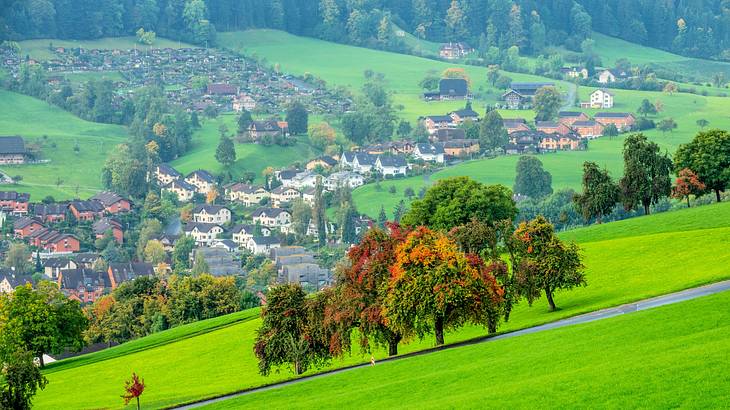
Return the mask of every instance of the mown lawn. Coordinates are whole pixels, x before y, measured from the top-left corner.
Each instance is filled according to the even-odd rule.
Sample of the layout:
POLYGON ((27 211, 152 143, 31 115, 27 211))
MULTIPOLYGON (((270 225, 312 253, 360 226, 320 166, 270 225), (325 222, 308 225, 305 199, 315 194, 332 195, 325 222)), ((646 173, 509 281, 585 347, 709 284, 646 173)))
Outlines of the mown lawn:
MULTIPOLYGON (((510 322, 501 326, 500 331, 513 330, 708 283, 730 278, 728 244, 730 240, 730 227, 709 229, 706 220, 730 221, 730 206, 721 204, 704 209, 674 212, 675 219, 685 221, 680 225, 674 225, 662 215, 634 220, 632 230, 641 236, 628 236, 626 227, 620 223, 608 223, 582 235, 588 286, 556 294, 557 312, 549 312, 545 300, 539 300, 531 308, 524 302, 515 308, 510 322), (619 239, 603 240, 615 232, 619 239), (593 242, 592 237, 602 238, 593 242)), ((285 370, 267 377, 259 376, 252 348, 256 329, 261 322, 257 319, 234 325, 208 333, 128 355, 77 367, 64 367, 48 374, 50 384, 35 400, 37 408, 78 408, 121 407, 122 403, 118 397, 124 380, 133 371, 140 373, 148 384, 144 404, 151 407, 162 407, 291 378, 292 374, 285 370), (80 396, 72 394, 79 385, 85 386, 86 394, 80 396)), ((448 344, 484 335, 486 331, 482 327, 469 326, 445 336, 448 344)), ((433 346, 433 340, 429 338, 422 341, 415 340, 401 346, 401 354, 433 346)), ((356 348, 353 355, 331 363, 334 367, 366 361, 370 358, 360 355, 356 348)), ((376 358, 384 357, 384 351, 376 351, 376 358)))
POLYGON ((245 408, 265 406, 269 408, 618 408, 717 408, 730 406, 730 369, 727 365, 727 353, 730 348, 730 291, 720 294, 601 321, 450 350, 369 367, 222 402, 206 408, 245 408))
MULTIPOLYGON (((277 145, 267 146, 256 144, 235 142, 237 158, 231 172, 237 177, 246 172, 255 172, 258 183, 263 181, 262 171, 269 166, 276 168, 286 167, 296 162, 305 163, 310 159, 318 155, 304 136, 293 146, 282 147, 277 145)), ((208 119, 204 120, 200 130, 196 131, 192 140, 192 147, 185 155, 171 163, 177 170, 184 174, 199 169, 204 169, 216 174, 222 171, 223 167, 215 158, 215 154, 220 138, 219 125, 226 124, 229 130, 229 134, 237 132, 237 117, 232 114, 224 114, 212 120, 208 119)), ((310 123, 315 122, 316 118, 310 118, 310 123)))
POLYGON ((31 193, 31 200, 39 201, 48 194, 58 199, 68 199, 76 197, 88 197, 101 189, 101 169, 108 153, 118 144, 126 141, 127 129, 121 126, 95 123, 83 120, 59 108, 40 100, 0 89, 0 135, 19 135, 25 138, 26 142, 38 142, 42 144, 42 158, 51 160, 46 164, 41 164, 2 166, 0 170, 11 176, 19 175, 24 177, 19 185, 2 185, 0 189, 7 190, 11 189, 31 193), (78 154, 73 151, 77 143, 80 150, 78 154))

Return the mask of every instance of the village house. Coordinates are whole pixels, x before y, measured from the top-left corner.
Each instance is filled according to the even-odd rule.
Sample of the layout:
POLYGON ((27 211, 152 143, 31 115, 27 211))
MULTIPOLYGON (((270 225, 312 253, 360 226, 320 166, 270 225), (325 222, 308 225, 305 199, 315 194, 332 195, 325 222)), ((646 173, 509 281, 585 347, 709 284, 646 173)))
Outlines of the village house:
POLYGON ((202 223, 223 225, 228 223, 231 221, 232 213, 230 209, 224 206, 219 205, 199 204, 194 207, 193 212, 193 222, 202 223))
POLYGON ((48 252, 55 253, 69 253, 78 252, 80 249, 80 242, 75 236, 68 234, 63 234, 55 230, 44 228, 34 232, 27 237, 30 245, 48 252))
POLYGON ((193 199, 196 192, 197 188, 184 180, 180 179, 181 180, 175 180, 171 182, 167 185, 162 188, 162 192, 169 192, 175 194, 179 202, 188 202, 193 199))
POLYGON ((131 210, 131 202, 128 200, 113 192, 103 191, 93 196, 90 200, 94 201, 99 201, 104 207, 105 211, 111 214, 116 214, 122 212, 127 212, 131 210))
POLYGON ((516 132, 510 135, 509 142, 504 149, 507 154, 514 154, 537 153, 539 152, 539 143, 546 135, 544 132, 532 130, 527 131, 522 131, 516 132))
POLYGON ((455 126, 453 118, 449 115, 434 115, 430 116, 422 117, 423 124, 430 134, 435 134, 438 130, 442 129, 451 128, 455 126))
POLYGON ((23 239, 31 235, 32 233, 44 228, 44 225, 37 220, 33 218, 27 216, 23 216, 13 221, 13 230, 15 238, 23 239))
POLYGON ((87 252, 85 253, 77 253, 73 255, 74 260, 78 265, 78 267, 85 268, 92 268, 97 261, 102 258, 100 254, 87 252))
POLYGON ((224 188, 227 201, 236 202, 241 202, 244 206, 249 207, 260 204, 264 198, 270 198, 271 194, 263 187, 238 182, 240 183, 229 184, 224 188))
POLYGON ((577 121, 572 124, 572 129, 582 137, 580 138, 591 139, 601 137, 603 133, 605 127, 600 123, 596 121, 592 120, 586 121, 577 121))
POLYGON ((375 164, 375 170, 385 177, 405 176, 407 174, 408 166, 406 160, 402 156, 382 155, 377 157, 375 164))
POLYGON ((449 115, 452 119, 454 124, 459 125, 463 124, 466 120, 470 120, 474 122, 479 121, 479 114, 469 107, 467 108, 451 112, 449 115))
POLYGON ((619 81, 623 81, 631 78, 631 74, 628 71, 619 69, 604 69, 598 73, 597 81, 602 84, 606 84, 613 83, 619 81))
POLYGON ((588 79, 589 73, 587 69, 582 67, 572 66, 570 67, 562 67, 561 72, 566 78, 571 79, 579 78, 582 79, 588 79))
POLYGON ((179 180, 182 176, 179 172, 172 167, 167 164, 159 164, 155 169, 155 178, 160 186, 164 186, 169 184, 174 181, 179 180))
POLYGON ((149 277, 154 276, 154 267, 149 263, 138 262, 136 263, 110 263, 107 271, 109 280, 112 290, 117 288, 121 284, 135 279, 141 277, 149 277))
POLYGON ((255 255, 268 255, 272 249, 275 249, 281 247, 281 240, 274 236, 255 236, 248 239, 245 248, 255 255))
POLYGON ((316 197, 317 189, 314 187, 307 187, 301 191, 301 198, 304 202, 312 207, 314 207, 316 202, 316 197))
POLYGON ((196 170, 189 174, 185 179, 185 181, 196 188, 196 192, 201 194, 206 195, 215 188, 215 179, 212 174, 207 171, 203 170, 196 170))
POLYGON ((66 204, 57 203, 45 204, 40 203, 36 204, 33 204, 32 213, 35 218, 44 223, 49 223, 60 222, 65 220, 68 207, 66 204))
POLYGON ((590 98, 589 102, 585 102, 581 103, 581 108, 604 109, 608 109, 613 108, 614 104, 614 94, 606 89, 597 89, 590 94, 590 98))
POLYGON ((363 176, 357 173, 348 171, 340 171, 330 175, 325 179, 323 184, 325 189, 329 191, 334 191, 341 187, 347 186, 351 189, 354 189, 365 184, 365 179, 363 176))
POLYGON ((541 131, 547 134, 551 134, 555 133, 561 135, 566 135, 572 132, 570 127, 562 123, 551 121, 536 121, 536 130, 541 131))
POLYGON ((291 223, 291 213, 285 209, 277 208, 258 208, 252 215, 253 223, 272 228, 279 228, 282 232, 286 233, 291 223))
POLYGON ((252 121, 249 127, 249 136, 253 141, 257 141, 266 136, 272 137, 283 136, 289 136, 288 123, 284 121, 270 120, 266 120, 264 121, 252 121))
POLYGON ((73 269, 77 269, 79 266, 75 260, 68 258, 63 258, 51 257, 53 258, 48 258, 43 261, 44 274, 48 277, 52 279, 57 279, 61 271, 66 270, 73 269))
POLYGON ((271 230, 267 227, 261 225, 257 226, 252 224, 240 224, 235 226, 231 229, 232 239, 239 247, 244 248, 247 244, 249 239, 255 236, 271 236, 271 230))
POLYGON ((175 234, 170 234, 163 233, 154 236, 150 239, 155 239, 161 243, 166 252, 172 252, 176 243, 180 236, 181 235, 175 234))
POLYGON ((92 269, 79 268, 81 269, 72 269, 60 271, 57 281, 59 288, 68 298, 76 300, 84 304, 94 303, 99 298, 105 294, 112 286, 109 278, 108 273, 95 271, 92 269))
POLYGON ((0 191, 0 209, 15 215, 24 215, 28 213, 30 195, 26 193, 20 193, 13 191, 0 191))
POLYGON ((256 108, 256 102, 251 96, 242 93, 235 97, 232 103, 232 109, 236 112, 241 112, 245 110, 250 112, 256 108))
POLYGON ((32 279, 29 277, 25 277, 17 276, 14 272, 7 270, 3 270, 0 274, 0 294, 6 294, 13 293, 16 288, 28 284, 32 284, 32 279))
POLYGON ((632 130, 633 126, 635 125, 636 119, 633 114, 627 113, 601 112, 595 114, 594 119, 598 122, 605 126, 612 124, 621 132, 628 131, 632 130))
POLYGON ((283 170, 279 170, 275 171, 275 175, 278 180, 282 185, 286 186, 290 186, 294 179, 301 171, 297 169, 285 169, 283 170))
POLYGON ((439 143, 434 143, 432 144, 417 144, 413 154, 414 158, 429 162, 444 163, 444 148, 443 144, 439 143))
POLYGON ((525 119, 519 118, 507 118, 503 120, 503 125, 509 135, 519 131, 529 131, 530 129, 525 119))
POLYGON ((464 128, 438 128, 436 132, 431 135, 429 139, 433 142, 442 142, 455 139, 466 139, 466 134, 464 128))
POLYGON ((286 180, 282 180, 283 187, 289 187, 297 189, 302 189, 306 187, 315 187, 322 178, 321 176, 311 171, 304 171, 296 173, 291 179, 286 180))
POLYGON ((439 56, 445 59, 452 60, 461 58, 473 52, 475 50, 469 46, 465 43, 461 42, 450 42, 441 45, 439 51, 439 56))
POLYGON ((338 165, 338 161, 334 158, 330 156, 325 155, 308 161, 305 167, 308 170, 312 171, 319 167, 323 169, 330 169, 338 165))
POLYGON ((69 209, 70 211, 78 221, 92 221, 104 215, 105 209, 103 204, 96 200, 87 200, 85 201, 73 201, 69 203, 69 209))
POLYGON ((236 260, 234 254, 238 249, 235 243, 229 240, 217 240, 208 247, 194 249, 192 259, 194 260, 199 257, 202 257, 208 267, 208 273, 214 276, 227 276, 240 275, 242 272, 240 262, 236 260))
POLYGON ((555 84, 551 82, 542 82, 528 83, 514 82, 510 84, 510 89, 502 95, 502 100, 505 100, 505 105, 510 109, 521 109, 528 108, 533 102, 535 96, 540 89, 546 87, 555 87, 555 84))
POLYGON ((212 83, 207 85, 207 95, 227 96, 234 95, 238 94, 238 88, 234 86, 229 84, 219 83, 212 83))
POLYGON ((330 271, 314 263, 300 263, 298 264, 291 264, 283 265, 278 275, 278 282, 284 284, 289 283, 298 284, 304 287, 308 287, 320 289, 328 285, 331 281, 330 271))
POLYGON ((480 150, 480 146, 478 140, 474 139, 464 139, 462 140, 455 140, 447 141, 443 143, 444 150, 444 154, 449 157, 458 158, 466 157, 474 154, 478 154, 480 150))
POLYGON ((362 174, 365 174, 371 171, 375 163, 376 157, 366 153, 358 152, 346 152, 342 155, 340 164, 343 169, 350 169, 355 172, 362 174))
POLYGON ((587 121, 591 118, 586 114, 582 112, 570 111, 562 111, 558 113, 558 121, 562 124, 566 125, 570 128, 576 121, 587 121))
POLYGON ((29 156, 29 153, 25 146, 25 143, 22 137, 18 136, 0 136, 0 164, 21 164, 25 163, 29 156))
POLYGON ((107 232, 111 232, 112 236, 117 243, 122 244, 124 235, 122 225, 118 220, 111 218, 104 217, 100 219, 92 224, 92 230, 95 235, 95 238, 99 239, 104 237, 107 232))
POLYGON ((468 83, 466 79, 453 78, 446 78, 439 81, 439 91, 440 99, 445 100, 466 99, 469 95, 468 83))
POLYGON ((582 145, 580 136, 574 133, 562 135, 555 133, 547 134, 540 140, 539 146, 540 150, 545 151, 572 150, 576 150, 581 149, 582 145))
POLYGON ((219 237, 225 230, 220 225, 203 223, 190 222, 185 225, 184 230, 185 235, 192 237, 198 246, 206 246, 219 237))
POLYGON ((295 200, 301 198, 301 192, 297 189, 293 187, 279 186, 271 191, 271 202, 272 206, 278 208, 283 206, 283 205, 292 203, 295 200))

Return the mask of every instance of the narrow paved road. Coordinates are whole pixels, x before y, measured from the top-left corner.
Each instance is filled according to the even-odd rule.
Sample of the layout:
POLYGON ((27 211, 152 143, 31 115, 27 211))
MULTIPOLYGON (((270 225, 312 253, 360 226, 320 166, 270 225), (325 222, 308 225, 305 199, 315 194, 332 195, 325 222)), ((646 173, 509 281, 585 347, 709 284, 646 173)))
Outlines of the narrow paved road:
MULTIPOLYGON (((502 334, 492 337, 485 337, 394 357, 379 360, 379 363, 398 360, 462 346, 490 342, 497 340, 517 337, 523 335, 606 319, 621 315, 686 301, 730 290, 730 280, 725 281, 690 289, 661 296, 568 318, 542 325, 502 334)), ((272 384, 225 395, 220 397, 197 402, 174 408, 183 409, 192 409, 238 397, 250 394, 274 389, 336 374, 359 368, 368 367, 369 363, 357 365, 333 370, 292 380, 272 384)))

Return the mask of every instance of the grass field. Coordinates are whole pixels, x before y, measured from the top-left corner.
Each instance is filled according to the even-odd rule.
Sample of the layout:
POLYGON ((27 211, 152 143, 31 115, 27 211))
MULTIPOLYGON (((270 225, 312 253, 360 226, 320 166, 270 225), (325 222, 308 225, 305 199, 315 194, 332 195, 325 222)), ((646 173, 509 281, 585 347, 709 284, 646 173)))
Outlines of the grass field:
POLYGON ((42 157, 51 161, 45 164, 1 166, 0 170, 11 176, 19 175, 24 177, 19 185, 3 185, 0 189, 10 189, 31 193, 31 200, 39 201, 48 194, 58 199, 69 199, 75 197, 87 197, 101 189, 101 169, 109 151, 126 139, 127 131, 121 126, 101 124, 85 121, 61 109, 34 98, 7 91, 0 90, 0 135, 19 135, 25 138, 27 142, 43 142, 42 157), (77 142, 80 148, 79 155, 72 150, 77 142), (56 185, 60 177, 62 184, 56 185))
MULTIPOLYGON (((514 330, 711 282, 729 278, 730 252, 726 251, 730 238, 730 204, 723 203, 695 209, 678 211, 630 221, 632 225, 627 228, 626 223, 611 223, 575 233, 584 250, 588 287, 556 294, 556 302, 561 310, 549 312, 545 300, 538 300, 531 309, 523 302, 514 311, 510 322, 501 326, 500 331, 514 330), (707 220, 723 222, 719 226, 709 225, 707 220), (682 224, 672 223, 681 220, 682 224)), ((123 356, 114 355, 103 361, 76 359, 80 365, 65 365, 63 361, 48 370, 49 385, 33 403, 39 408, 121 408, 119 396, 123 380, 135 370, 144 377, 147 384, 143 405, 151 407, 161 407, 269 383, 293 377, 286 370, 264 378, 257 374, 257 365, 252 349, 254 332, 261 322, 257 319, 239 323, 211 332, 123 356), (85 386, 85 395, 69 394, 79 386, 85 386)), ((480 327, 469 326, 446 336, 447 344, 484 335, 486 331, 480 327)), ((432 346, 431 338, 401 346, 401 353, 418 350, 432 346)), ((332 367, 366 361, 356 351, 352 356, 333 362, 332 367)), ((383 351, 377 351, 376 358, 384 357, 383 351)), ((137 343, 147 344, 146 338, 137 343)))
MULTIPOLYGON (((245 172, 254 172, 259 182, 263 181, 262 172, 266 167, 282 168, 296 162, 304 163, 317 155, 313 148, 302 139, 298 143, 292 146, 283 147, 277 146, 265 146, 257 144, 235 144, 237 159, 232 169, 233 174, 239 176, 245 172)), ((224 168, 215 160, 215 154, 220 137, 219 128, 220 124, 226 124, 232 133, 237 129, 236 121, 237 117, 231 114, 224 114, 213 120, 205 120, 200 130, 195 133, 192 140, 193 144, 191 150, 182 157, 171 163, 177 170, 183 173, 191 172, 197 169, 205 169, 216 174, 224 168)), ((317 119, 310 119, 311 122, 317 119)))
POLYGON ((629 408, 640 407, 663 408, 714 408, 730 406, 730 369, 727 365, 727 353, 730 348, 730 310, 725 308, 730 302, 730 291, 716 295, 597 322, 456 349, 377 365, 264 392, 252 394, 206 407, 215 409, 260 407, 264 403, 267 408, 516 408, 629 408))
POLYGON ((144 51, 151 49, 166 48, 177 48, 196 47, 189 44, 158 37, 153 44, 149 46, 136 43, 136 37, 132 36, 126 37, 120 37, 104 38, 93 40, 73 40, 45 39, 27 40, 18 42, 21 48, 21 54, 24 55, 28 54, 31 58, 39 60, 46 60, 55 58, 55 54, 49 48, 50 43, 54 47, 100 49, 137 49, 144 51))

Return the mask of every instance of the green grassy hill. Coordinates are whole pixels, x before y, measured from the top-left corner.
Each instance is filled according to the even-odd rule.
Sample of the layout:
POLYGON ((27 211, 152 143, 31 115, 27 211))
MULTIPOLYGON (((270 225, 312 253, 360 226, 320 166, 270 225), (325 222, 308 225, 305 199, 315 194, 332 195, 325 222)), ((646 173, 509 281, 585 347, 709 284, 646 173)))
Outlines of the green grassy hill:
MULTIPOLYGON (((561 310, 549 312, 545 300, 539 300, 531 307, 522 302, 514 311, 510 322, 501 326, 500 331, 514 330, 708 283, 730 278, 730 253, 726 251, 730 238, 730 202, 584 229, 564 235, 578 239, 584 249, 588 287, 556 294, 556 301, 561 310)), ((35 400, 36 408, 121 408, 119 396, 124 380, 134 371, 142 375, 147 384, 143 405, 151 407, 167 406, 270 383, 292 377, 286 370, 264 378, 257 373, 257 365, 252 349, 255 330, 260 324, 260 319, 249 319, 217 330, 174 341, 162 334, 139 340, 123 355, 126 344, 115 348, 121 354, 103 352, 58 363, 47 370, 49 385, 35 400), (160 345, 149 340, 154 337, 165 339, 168 343, 160 345), (84 386, 85 395, 73 394, 79 386, 84 386)), ((469 326, 446 336, 447 344, 485 335, 486 331, 480 327, 469 326)), ((401 354, 430 347, 434 343, 430 338, 422 341, 415 340, 400 347, 401 354)), ((332 363, 333 368, 368 360, 356 351, 352 356, 332 363)), ((181 337, 186 329, 171 330, 181 337)), ((384 358, 384 352, 378 351, 375 358, 384 358)), ((193 325, 208 327, 203 322, 193 325)))
POLYGON ((521 408, 632 408, 639 407, 662 408, 712 408, 730 406, 730 392, 727 388, 730 372, 727 362, 727 352, 730 347, 730 311, 724 307, 730 302, 730 291, 712 296, 592 323, 440 352, 360 369, 225 401, 204 408, 214 409, 260 407, 264 403, 267 408, 521 408))
POLYGON ((0 189, 9 189, 32 193, 32 200, 39 201, 48 194, 58 199, 65 199, 90 196, 101 189, 101 169, 109 151, 126 139, 127 131, 124 127, 91 122, 83 120, 61 109, 34 98, 0 89, 0 135, 21 135, 28 142, 42 143, 42 158, 51 160, 46 164, 18 165, 0 166, 1 171, 11 176, 19 175, 24 177, 19 185, 1 185, 0 189), (79 145, 80 150, 77 155, 74 150, 75 143, 79 145), (57 184, 60 177, 61 185, 57 184))

